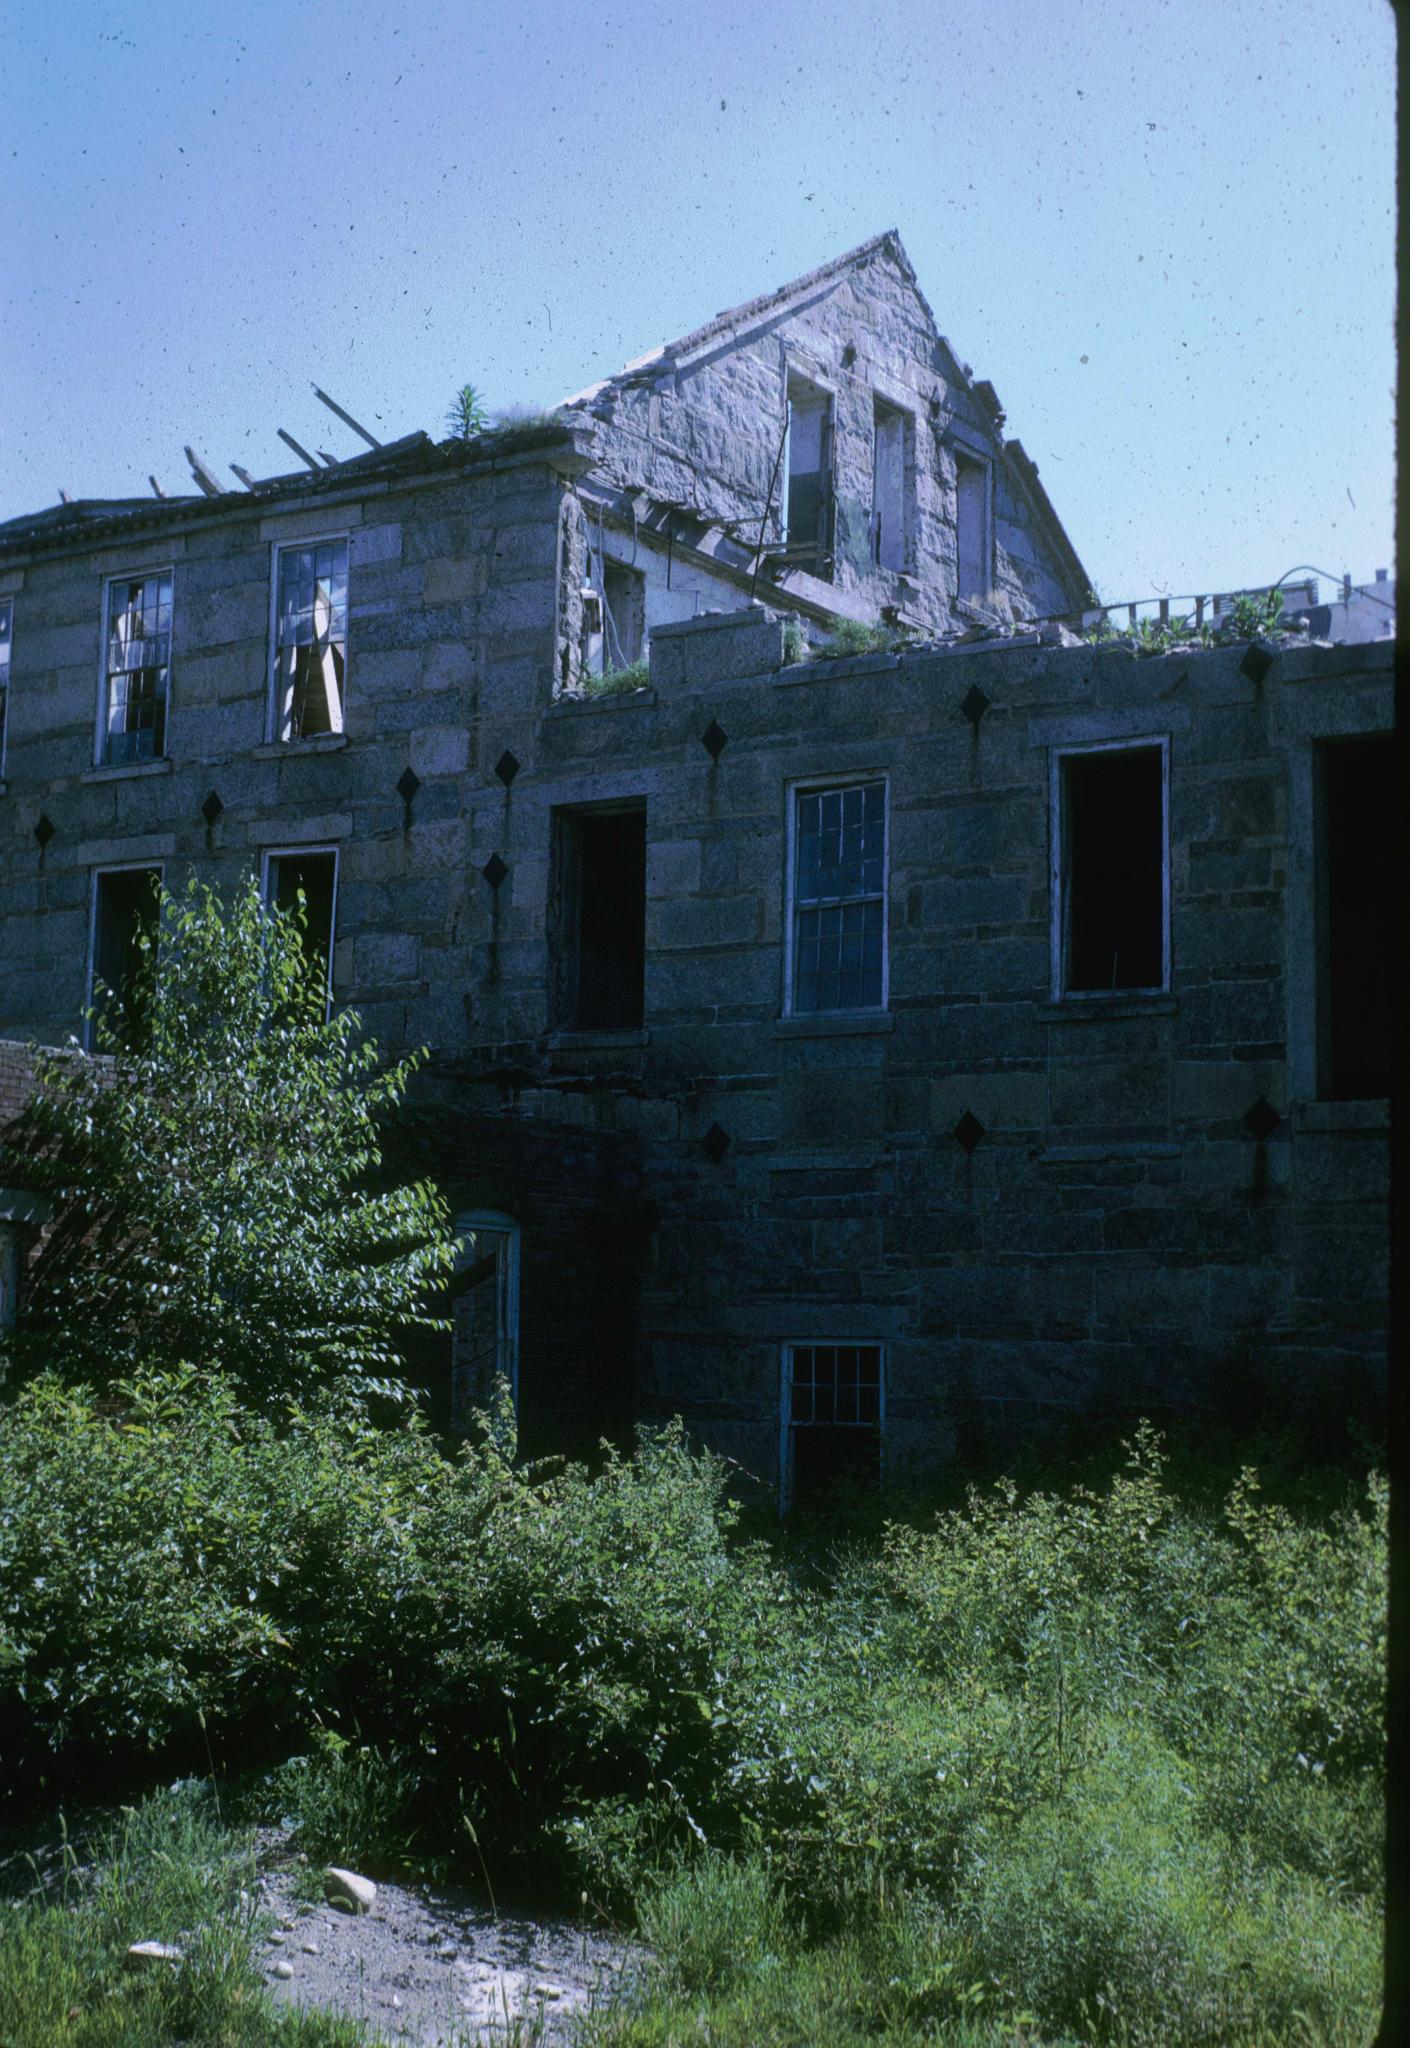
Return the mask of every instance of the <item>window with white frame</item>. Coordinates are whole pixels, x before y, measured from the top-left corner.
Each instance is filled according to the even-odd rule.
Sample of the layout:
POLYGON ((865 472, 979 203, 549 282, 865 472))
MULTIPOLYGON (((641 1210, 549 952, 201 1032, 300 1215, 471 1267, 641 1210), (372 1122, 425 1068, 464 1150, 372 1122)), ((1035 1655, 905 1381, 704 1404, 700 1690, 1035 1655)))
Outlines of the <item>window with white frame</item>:
POLYGON ((148 966, 158 927, 162 868, 142 865, 95 871, 89 973, 90 1043, 105 1051, 110 1040, 131 1051, 141 1039, 148 966))
POLYGON ((294 915, 299 921, 305 956, 321 969, 330 997, 337 889, 337 851, 332 848, 299 847, 265 854, 264 896, 267 904, 294 915))
POLYGON ((0 601, 0 781, 5 778, 8 696, 12 631, 12 604, 8 601, 0 601))
POLYGON ((790 878, 790 932, 788 1010, 795 1015, 882 1009, 886 1001, 886 783, 878 779, 841 786, 794 789, 790 878))
POLYGON ((343 732, 347 621, 348 541, 346 537, 283 545, 276 550, 274 655, 274 729, 279 740, 290 741, 343 732))
POLYGON ((1170 888, 1168 834, 1168 741, 1160 738, 1056 750, 1053 760, 1053 998, 1164 991, 1170 984, 1170 888))
POLYGON ((883 1405, 883 1352, 878 1342, 790 1343, 784 1347, 783 1434, 781 1453, 781 1504, 785 1508, 815 1504, 844 1484, 873 1490, 880 1482, 883 1405))
POLYGON ((491 1409, 497 1379, 507 1382, 517 1410, 518 1398, 519 1307, 519 1226, 513 1218, 498 1210, 467 1211, 455 1218, 454 1231, 458 1243, 452 1284, 452 1340, 451 1425, 453 1434, 467 1434, 476 1412, 491 1409))
POLYGON ((115 765, 161 758, 165 755, 172 630, 173 578, 169 569, 110 579, 105 590, 104 675, 98 754, 100 765, 115 765))

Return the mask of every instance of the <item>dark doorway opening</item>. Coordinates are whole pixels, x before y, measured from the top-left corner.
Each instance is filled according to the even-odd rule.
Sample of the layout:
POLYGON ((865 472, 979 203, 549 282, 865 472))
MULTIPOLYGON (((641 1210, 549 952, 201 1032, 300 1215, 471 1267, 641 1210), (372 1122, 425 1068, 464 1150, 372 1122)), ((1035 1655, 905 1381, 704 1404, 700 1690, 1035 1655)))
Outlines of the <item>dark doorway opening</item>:
POLYGON ((641 1027, 644 1013, 646 833, 644 806, 604 811, 561 812, 558 817, 559 906, 558 1019, 563 1028, 581 1030, 630 1029, 641 1027))
POLYGON ((1391 734, 1324 743, 1321 749, 1319 951, 1322 1060, 1319 1091, 1325 1100, 1388 1098, 1391 1091, 1392 1049, 1390 910, 1398 890, 1392 824, 1398 804, 1391 734))

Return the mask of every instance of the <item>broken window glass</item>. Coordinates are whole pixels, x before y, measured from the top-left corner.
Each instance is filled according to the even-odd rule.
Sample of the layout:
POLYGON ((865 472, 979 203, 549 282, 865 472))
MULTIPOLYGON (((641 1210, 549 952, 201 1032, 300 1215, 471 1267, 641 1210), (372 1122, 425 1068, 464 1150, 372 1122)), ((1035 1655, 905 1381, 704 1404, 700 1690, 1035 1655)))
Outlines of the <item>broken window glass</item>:
POLYGON ((342 539, 283 547, 278 552, 276 655, 276 695, 279 738, 288 741, 344 731, 344 682, 347 614, 348 540, 342 539))
POLYGON ((96 1018, 102 1019, 112 1037, 127 1050, 135 1049, 141 1040, 146 979, 144 971, 157 930, 162 872, 159 867, 133 867, 100 871, 96 874, 92 958, 90 965, 90 1003, 96 1018))
POLYGON ((165 750, 172 621, 172 576, 169 570, 110 581, 107 588, 104 726, 101 759, 106 765, 161 758, 165 750))
POLYGON ((790 378, 788 388, 788 448, 784 562, 823 578, 831 577, 833 538, 832 443, 832 401, 829 394, 799 378, 790 378))
POLYGON ((792 1010, 799 1014, 881 1008, 884 998, 886 793, 883 781, 797 794, 793 908, 792 1010))
POLYGON ((819 1502, 842 1484, 875 1489, 881 1473, 882 1356, 879 1344, 810 1344, 788 1346, 785 1365, 787 1381, 785 1410, 784 1487, 785 1505, 809 1506, 819 1502))
POLYGON ((1163 750, 1147 744, 1071 753, 1061 757, 1062 931, 1062 990, 1073 994, 1162 989, 1165 985, 1167 877, 1163 750))

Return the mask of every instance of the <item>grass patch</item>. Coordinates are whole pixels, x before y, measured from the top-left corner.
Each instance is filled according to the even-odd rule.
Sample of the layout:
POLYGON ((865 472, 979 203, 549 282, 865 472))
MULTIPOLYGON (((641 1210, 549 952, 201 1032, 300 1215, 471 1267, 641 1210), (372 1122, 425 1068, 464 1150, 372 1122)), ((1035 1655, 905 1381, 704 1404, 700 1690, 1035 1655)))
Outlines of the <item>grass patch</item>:
POLYGON ((611 670, 604 674, 585 676, 582 681, 582 693, 588 697, 599 697, 630 693, 648 687, 650 680, 650 659, 645 657, 625 666, 611 670))

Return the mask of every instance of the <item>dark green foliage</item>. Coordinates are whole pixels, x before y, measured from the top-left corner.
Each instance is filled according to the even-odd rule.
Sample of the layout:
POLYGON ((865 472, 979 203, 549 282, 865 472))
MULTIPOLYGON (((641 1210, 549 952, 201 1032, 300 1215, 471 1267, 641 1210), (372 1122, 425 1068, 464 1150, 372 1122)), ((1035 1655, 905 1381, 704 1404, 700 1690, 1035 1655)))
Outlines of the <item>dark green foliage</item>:
POLYGON ((368 1184, 380 1161, 376 1117, 401 1099, 414 1060, 381 1071, 375 1045, 360 1041, 354 1012, 327 1013, 324 965, 306 952, 298 919, 265 909, 253 876, 228 904, 193 881, 182 897, 163 896, 157 944, 143 939, 134 1008, 141 1030, 115 1012, 95 1019, 100 1048, 113 1062, 40 1051, 34 1101, 16 1138, 26 1183, 46 1190, 56 1203, 57 1225, 33 1271, 18 1361, 60 1360, 67 1376, 108 1380, 152 1363, 191 1364, 233 1377, 256 1404, 274 1405, 332 1381, 352 1395, 397 1392, 401 1338, 454 1258, 443 1203, 427 1184, 373 1194, 368 1184))
POLYGON ((260 1791, 269 1812, 290 1817, 315 1855, 351 1838, 384 1868, 459 1849, 462 1866, 497 1883, 534 1864, 604 1903, 633 1899, 663 1954, 663 1974, 632 2015, 602 2023, 619 2043, 697 2039, 693 2013, 707 2008, 717 2042, 963 2039, 1011 2040, 1016 2013, 1038 2013, 1045 2041, 1241 2043, 1364 2041, 1374 2012, 1381 1877, 1377 1812, 1383 1727, 1385 1492, 1316 1520, 1262 1504, 1250 1474, 1212 1511, 1173 1493, 1149 1431, 1105 1485, 1023 1497, 1005 1485, 808 1573, 738 1539, 720 1465, 667 1434, 593 1476, 517 1468, 505 1411, 453 1462, 418 1425, 381 1433, 347 1412, 295 1412, 278 1431, 212 1380, 166 1376, 130 1385, 121 1421, 49 1380, 30 1386, 0 1419, 0 1739, 14 1783, 151 1749, 164 1760, 300 1755, 260 1791))
POLYGON ((470 440, 485 432, 490 424, 490 416, 482 398, 473 385, 468 383, 457 390, 448 410, 445 425, 446 434, 450 439, 470 440))

